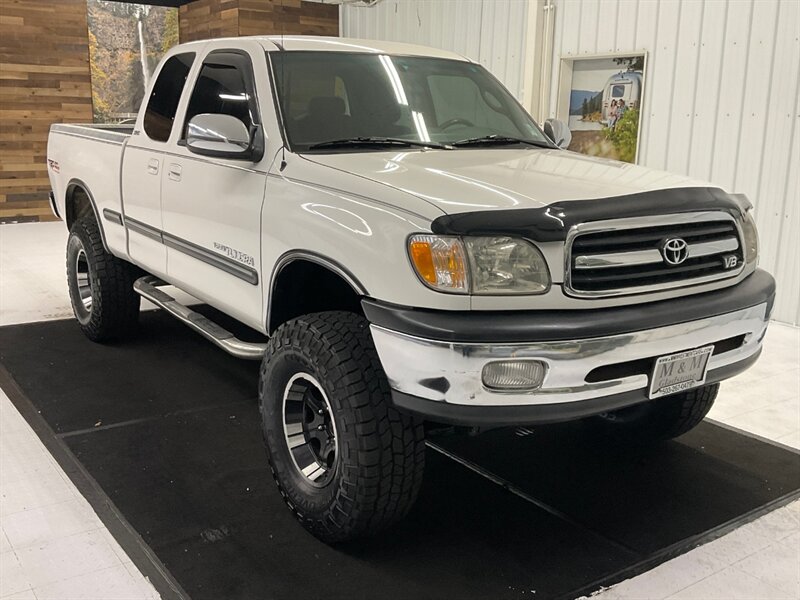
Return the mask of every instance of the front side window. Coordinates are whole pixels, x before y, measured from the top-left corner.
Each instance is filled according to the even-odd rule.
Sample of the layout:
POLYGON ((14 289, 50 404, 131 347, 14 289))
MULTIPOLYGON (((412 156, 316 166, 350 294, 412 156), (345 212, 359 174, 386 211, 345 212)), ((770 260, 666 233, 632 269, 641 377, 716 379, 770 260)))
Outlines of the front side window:
POLYGON ((495 80, 483 67, 469 62, 425 57, 414 57, 338 52, 308 52, 295 51, 271 53, 276 90, 288 140, 297 151, 314 150, 313 145, 336 140, 362 138, 388 138, 445 144, 486 136, 502 136, 548 145, 547 138, 506 89, 495 80))
POLYGON ((250 129, 256 121, 253 95, 247 83, 246 73, 249 68, 249 59, 242 55, 226 52, 221 53, 213 53, 207 57, 202 66, 190 98, 185 121, 183 136, 185 137, 189 121, 196 115, 206 113, 231 115, 240 120, 250 129))
POLYGON ((179 101, 195 56, 195 53, 182 53, 170 57, 164 64, 154 85, 144 114, 143 127, 148 137, 156 141, 165 142, 169 139, 172 129, 179 101))

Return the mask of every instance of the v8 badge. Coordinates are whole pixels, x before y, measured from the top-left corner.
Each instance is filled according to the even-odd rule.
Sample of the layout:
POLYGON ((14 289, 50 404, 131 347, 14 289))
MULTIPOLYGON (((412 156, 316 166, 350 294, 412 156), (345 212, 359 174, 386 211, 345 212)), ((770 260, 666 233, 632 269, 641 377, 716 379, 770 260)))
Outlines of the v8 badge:
POLYGON ((728 270, 737 267, 738 263, 738 259, 737 255, 733 254, 731 255, 727 255, 723 256, 723 264, 725 269, 728 270))

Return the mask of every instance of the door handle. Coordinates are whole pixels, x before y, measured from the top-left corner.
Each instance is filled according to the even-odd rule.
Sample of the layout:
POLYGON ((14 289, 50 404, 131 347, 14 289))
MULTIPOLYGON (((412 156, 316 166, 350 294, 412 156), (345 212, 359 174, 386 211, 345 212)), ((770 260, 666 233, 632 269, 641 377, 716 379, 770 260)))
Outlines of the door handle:
POLYGON ((159 161, 156 159, 149 159, 147 166, 147 172, 152 175, 157 175, 159 170, 159 161))
POLYGON ((173 163, 169 165, 168 176, 171 180, 176 181, 180 181, 181 179, 182 169, 181 165, 173 163))

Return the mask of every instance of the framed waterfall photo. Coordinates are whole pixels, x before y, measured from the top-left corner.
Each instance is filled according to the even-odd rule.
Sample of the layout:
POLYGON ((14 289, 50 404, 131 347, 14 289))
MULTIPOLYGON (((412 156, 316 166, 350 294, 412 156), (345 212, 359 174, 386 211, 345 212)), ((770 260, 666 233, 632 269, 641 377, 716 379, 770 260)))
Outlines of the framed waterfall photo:
POLYGON ((87 0, 87 8, 93 113, 95 123, 128 124, 133 122, 155 68, 164 53, 179 41, 179 9, 146 4, 100 0, 87 0))
POLYGON ((557 108, 557 118, 567 122, 572 133, 572 140, 568 149, 576 152, 633 163, 637 163, 641 118, 641 108, 644 92, 646 65, 646 52, 630 53, 561 59, 557 108))

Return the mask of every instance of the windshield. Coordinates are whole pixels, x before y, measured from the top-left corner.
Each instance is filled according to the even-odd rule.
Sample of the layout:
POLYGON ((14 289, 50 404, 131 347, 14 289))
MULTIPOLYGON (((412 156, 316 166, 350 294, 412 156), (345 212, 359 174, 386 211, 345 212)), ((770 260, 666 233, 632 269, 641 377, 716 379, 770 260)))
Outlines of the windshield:
MULTIPOLYGON (((434 58, 334 52, 292 52, 271 52, 276 88, 289 143, 295 151, 332 151, 324 142, 369 138, 382 138, 447 144, 489 136, 519 139, 522 143, 551 144, 529 116, 509 93, 483 67, 469 62, 434 58)), ((346 146, 347 151, 365 151, 367 145, 346 146)))

